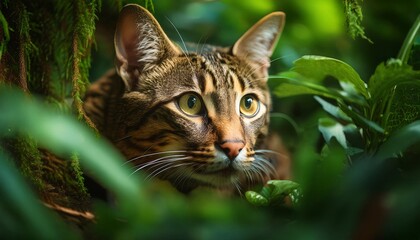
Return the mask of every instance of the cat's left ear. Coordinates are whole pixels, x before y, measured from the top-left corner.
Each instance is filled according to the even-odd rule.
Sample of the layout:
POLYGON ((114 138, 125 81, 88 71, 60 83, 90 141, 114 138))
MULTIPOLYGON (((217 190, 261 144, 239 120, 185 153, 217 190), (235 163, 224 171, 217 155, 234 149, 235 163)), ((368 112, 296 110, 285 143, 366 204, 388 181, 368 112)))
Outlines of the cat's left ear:
POLYGON ((124 81, 127 90, 131 90, 136 83, 140 74, 151 69, 161 62, 165 59, 180 55, 181 51, 172 43, 162 29, 157 21, 149 11, 138 5, 132 4, 128 4, 121 10, 116 29, 114 40, 116 55, 116 65, 118 73, 124 81))
POLYGON ((247 31, 234 45, 231 52, 236 56, 242 57, 253 65, 256 71, 260 72, 264 77, 268 76, 268 69, 270 65, 270 58, 283 29, 285 21, 285 14, 282 12, 273 12, 263 18, 247 31))

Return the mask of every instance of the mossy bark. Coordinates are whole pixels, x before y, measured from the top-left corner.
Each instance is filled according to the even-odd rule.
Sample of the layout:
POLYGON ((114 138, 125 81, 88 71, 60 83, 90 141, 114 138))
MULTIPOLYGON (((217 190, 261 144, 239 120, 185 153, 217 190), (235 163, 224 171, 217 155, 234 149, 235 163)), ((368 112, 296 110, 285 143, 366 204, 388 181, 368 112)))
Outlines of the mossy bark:
MULTIPOLYGON (((57 111, 71 111, 72 107, 66 104, 67 98, 73 98, 76 108, 76 114, 82 122, 86 122, 81 106, 81 99, 88 84, 88 73, 90 66, 91 47, 94 42, 94 35, 96 14, 100 6, 100 0, 50 0, 40 1, 18 0, 1 0, 0 8, 0 84, 13 85, 23 90, 28 96, 35 95, 43 97, 44 101, 57 107, 57 111)), ((11 133, 10 135, 0 137, 0 149, 13 158, 16 166, 36 192, 45 205, 55 209, 69 209, 84 212, 90 207, 90 197, 85 187, 81 168, 76 154, 65 159, 55 156, 47 150, 40 148, 34 140, 29 136, 11 133)), ((79 217, 65 217, 73 222, 80 223, 84 222, 79 217)))

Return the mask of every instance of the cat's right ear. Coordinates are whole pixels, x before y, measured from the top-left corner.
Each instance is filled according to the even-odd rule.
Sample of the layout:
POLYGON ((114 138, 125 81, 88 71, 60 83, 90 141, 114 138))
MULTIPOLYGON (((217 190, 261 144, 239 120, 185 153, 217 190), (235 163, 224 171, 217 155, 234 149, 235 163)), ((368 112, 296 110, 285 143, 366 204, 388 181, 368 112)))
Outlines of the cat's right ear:
POLYGON ((180 55, 180 51, 168 38, 154 17, 144 8, 138 5, 130 4, 124 7, 121 11, 117 25, 114 40, 116 55, 116 64, 117 70, 124 82, 128 90, 132 89, 136 83, 140 74, 152 68, 164 59, 175 56, 180 55))

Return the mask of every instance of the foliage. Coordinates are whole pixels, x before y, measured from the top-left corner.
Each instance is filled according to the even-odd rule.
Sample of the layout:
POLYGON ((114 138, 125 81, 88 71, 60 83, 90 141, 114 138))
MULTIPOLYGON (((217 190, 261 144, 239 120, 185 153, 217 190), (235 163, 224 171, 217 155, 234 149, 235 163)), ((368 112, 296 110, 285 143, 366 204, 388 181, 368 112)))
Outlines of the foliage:
MULTIPOLYGON (((414 69, 407 64, 408 58, 404 63, 400 60, 391 59, 386 64, 382 63, 377 68, 375 72, 370 78, 367 85, 360 77, 355 70, 345 63, 335 59, 317 56, 305 56, 295 61, 292 71, 284 72, 271 78, 280 78, 278 82, 279 86, 275 90, 275 94, 280 97, 294 96, 305 94, 317 95, 316 100, 320 103, 324 110, 336 119, 320 119, 319 127, 328 143, 333 135, 343 147, 350 150, 344 135, 345 129, 362 138, 364 143, 364 149, 350 149, 357 152, 364 151, 369 153, 374 152, 390 133, 420 118, 419 98, 420 82, 420 71, 414 69), (328 98, 336 102, 337 106, 325 100, 319 97, 328 98)), ((412 49, 413 40, 403 47, 412 49)), ((408 37, 413 39, 412 32, 408 37)), ((418 20, 415 25, 420 25, 418 20)), ((402 50, 403 53, 409 50, 402 50)))
MULTIPOLYGON (((419 202, 412 200, 420 198, 418 152, 415 144, 420 142, 419 49, 415 42, 419 25, 417 20, 403 45, 397 59, 380 64, 369 79, 364 77, 369 70, 357 71, 345 62, 333 58, 310 55, 299 58, 290 71, 271 76, 269 82, 276 97, 281 97, 282 102, 274 101, 275 106, 288 106, 287 101, 298 101, 290 96, 313 95, 328 116, 305 112, 306 125, 299 123, 298 117, 272 113, 273 126, 285 119, 298 139, 294 142, 293 181, 270 181, 259 191, 249 191, 241 198, 223 199, 211 192, 197 192, 187 197, 171 190, 163 183, 145 183, 130 174, 120 155, 102 139, 85 126, 88 122, 81 109, 81 98, 89 82, 89 73, 93 69, 91 51, 95 49, 94 31, 99 36, 106 29, 96 19, 107 20, 108 16, 99 16, 103 12, 115 18, 122 5, 131 1, 118 0, 32 1, 18 0, 0 2, 0 81, 18 87, 26 93, 5 86, 0 86, 0 135, 2 146, 0 156, 0 231, 3 237, 46 239, 109 238, 127 239, 140 238, 227 239, 282 238, 287 239, 418 238, 417 224, 420 220, 419 202), (86 175, 93 177, 114 196, 114 205, 94 199, 93 208, 75 207, 81 215, 88 210, 94 211, 95 219, 69 226, 73 221, 63 221, 63 213, 54 208, 60 215, 46 209, 57 195, 45 194, 56 191, 62 184, 79 190, 74 192, 62 191, 63 196, 83 199, 89 197, 83 182, 86 175), (65 103, 67 97, 74 101, 77 119, 69 114, 70 107, 65 103), (54 165, 66 168, 69 172, 50 168, 54 165), (32 95, 41 95, 44 99, 38 100, 32 95), (33 188, 28 187, 28 180, 33 188)), ((332 1, 315 2, 311 1, 237 2, 230 0, 183 4, 173 1, 136 0, 158 14, 168 10, 177 27, 192 26, 195 20, 197 28, 222 33, 219 40, 202 38, 199 42, 229 43, 266 12, 280 9, 288 12, 288 23, 277 53, 281 58, 274 57, 273 69, 288 66, 290 60, 307 52, 322 52, 326 55, 345 56, 346 61, 363 67, 379 51, 370 49, 374 54, 365 53, 358 42, 349 42, 341 35, 343 31, 339 20, 347 17, 348 29, 352 36, 366 37, 361 23, 362 19, 361 9, 358 1, 344 1, 345 16, 340 15, 343 6, 332 1), (226 11, 226 6, 238 6, 242 11, 226 11), (329 9, 327 18, 319 14, 323 7, 329 9), (337 43, 338 50, 333 50, 332 43, 337 43), (194 13, 193 20, 184 18, 194 13), (348 45, 359 46, 356 51, 348 45), (360 52, 364 58, 357 57, 360 52)), ((382 35, 392 31, 382 30, 385 24, 374 24, 382 35)), ((408 15, 413 6, 399 3, 408 15)), ((103 51, 100 41, 95 54, 103 51)), ((387 41, 392 37, 375 37, 387 41)))
POLYGON ((270 206, 281 205, 285 205, 285 198, 290 194, 294 192, 298 192, 299 184, 289 180, 270 180, 262 189, 259 193, 252 191, 247 191, 246 196, 247 200, 252 204, 258 206, 265 206, 272 205, 270 206))

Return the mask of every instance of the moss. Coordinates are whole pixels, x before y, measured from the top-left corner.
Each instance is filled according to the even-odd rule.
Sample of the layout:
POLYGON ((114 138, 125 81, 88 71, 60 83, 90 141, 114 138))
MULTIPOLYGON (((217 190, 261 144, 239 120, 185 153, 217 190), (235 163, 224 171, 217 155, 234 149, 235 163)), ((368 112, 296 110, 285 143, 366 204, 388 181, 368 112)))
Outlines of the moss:
POLYGON ((77 155, 78 154, 73 154, 70 161, 70 168, 74 177, 74 181, 77 186, 78 184, 77 188, 85 195, 89 195, 88 194, 87 190, 84 184, 84 181, 83 172, 80 166, 79 159, 77 155))
POLYGON ((14 138, 3 138, 0 143, 0 150, 11 156, 15 164, 21 173, 27 180, 38 194, 42 200, 48 203, 52 203, 76 209, 81 209, 86 210, 90 200, 90 197, 84 185, 83 174, 77 156, 75 155, 68 159, 60 158, 43 149, 39 149, 36 141, 26 136, 19 136, 14 138))
POLYGON ((5 151, 15 159, 15 162, 20 171, 36 189, 37 191, 41 192, 45 192, 45 186, 44 182, 42 178, 43 174, 43 167, 40 153, 37 147, 37 143, 29 137, 25 136, 20 136, 13 138, 5 139, 2 141, 2 145, 5 151))
POLYGON ((58 157, 45 150, 42 150, 42 158, 44 162, 44 180, 47 184, 49 186, 48 193, 43 196, 46 201, 75 209, 81 209, 86 210, 90 200, 90 197, 84 185, 82 173, 77 157, 73 157, 66 159, 58 157))
POLYGON ((366 40, 371 43, 374 43, 365 35, 364 28, 362 25, 363 16, 361 7, 359 4, 359 0, 348 0, 344 0, 344 6, 346 18, 347 28, 350 35, 354 40, 356 37, 360 37, 366 40))

